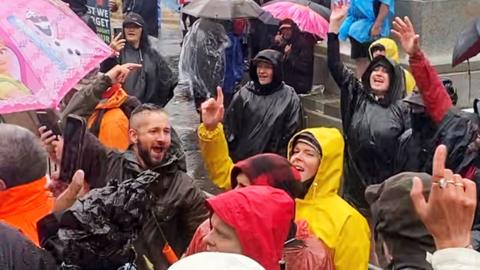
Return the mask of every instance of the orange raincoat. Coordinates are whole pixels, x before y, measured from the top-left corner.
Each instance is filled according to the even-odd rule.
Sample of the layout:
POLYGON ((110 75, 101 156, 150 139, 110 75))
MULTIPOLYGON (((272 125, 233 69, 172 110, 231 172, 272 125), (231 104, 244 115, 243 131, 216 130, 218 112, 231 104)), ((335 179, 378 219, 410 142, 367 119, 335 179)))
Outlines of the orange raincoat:
POLYGON ((100 141, 104 146, 122 151, 127 150, 129 143, 128 132, 129 124, 129 120, 121 108, 122 104, 127 101, 128 97, 127 93, 122 89, 120 84, 115 84, 104 94, 107 94, 109 98, 101 102, 96 106, 95 111, 88 120, 88 127, 91 128, 95 122, 96 119, 102 110, 106 110, 101 120, 98 137, 100 141))
POLYGON ((3 191, 0 191, 0 220, 22 231, 25 235, 28 238, 37 245, 39 245, 39 241, 37 231, 37 221, 50 213, 53 207, 53 198, 51 198, 45 188, 46 182, 46 177, 41 178, 29 183, 13 187, 3 191))

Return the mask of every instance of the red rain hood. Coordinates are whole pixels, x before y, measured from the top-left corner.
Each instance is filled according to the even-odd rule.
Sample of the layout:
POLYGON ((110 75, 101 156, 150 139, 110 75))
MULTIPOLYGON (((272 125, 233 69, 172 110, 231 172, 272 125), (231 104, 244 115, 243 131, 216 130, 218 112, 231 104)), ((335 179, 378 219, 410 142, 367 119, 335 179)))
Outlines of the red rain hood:
POLYGON ((268 270, 280 270, 278 263, 282 256, 283 247, 288 235, 291 222, 294 218, 294 202, 287 193, 282 190, 266 186, 250 186, 245 188, 237 189, 218 195, 207 200, 207 204, 222 221, 234 228, 242 246, 243 254, 255 260, 268 270))

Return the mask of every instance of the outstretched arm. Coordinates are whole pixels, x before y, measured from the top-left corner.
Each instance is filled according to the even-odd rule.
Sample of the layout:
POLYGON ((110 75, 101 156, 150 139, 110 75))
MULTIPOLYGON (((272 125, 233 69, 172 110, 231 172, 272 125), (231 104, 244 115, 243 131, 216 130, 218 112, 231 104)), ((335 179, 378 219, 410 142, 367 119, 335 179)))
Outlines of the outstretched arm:
POLYGON ((402 19, 397 17, 393 23, 393 28, 392 33, 399 39, 402 46, 409 56, 410 67, 418 88, 422 96, 427 111, 429 115, 435 123, 440 123, 450 108, 453 106, 451 100, 442 83, 436 71, 426 58, 420 48, 419 41, 419 35, 415 33, 414 27, 408 17, 402 19))

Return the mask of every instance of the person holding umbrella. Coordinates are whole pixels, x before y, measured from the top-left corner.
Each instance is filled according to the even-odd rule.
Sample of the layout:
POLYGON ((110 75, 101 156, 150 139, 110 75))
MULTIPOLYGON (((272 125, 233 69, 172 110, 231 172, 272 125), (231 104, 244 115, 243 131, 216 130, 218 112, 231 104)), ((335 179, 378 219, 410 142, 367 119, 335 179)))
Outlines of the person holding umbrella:
POLYGON ((272 48, 277 50, 283 53, 284 78, 285 83, 293 87, 298 94, 305 94, 310 92, 312 86, 313 72, 313 52, 315 41, 313 35, 306 33, 302 33, 296 23, 291 19, 285 19, 280 22, 279 31, 275 37, 272 48))

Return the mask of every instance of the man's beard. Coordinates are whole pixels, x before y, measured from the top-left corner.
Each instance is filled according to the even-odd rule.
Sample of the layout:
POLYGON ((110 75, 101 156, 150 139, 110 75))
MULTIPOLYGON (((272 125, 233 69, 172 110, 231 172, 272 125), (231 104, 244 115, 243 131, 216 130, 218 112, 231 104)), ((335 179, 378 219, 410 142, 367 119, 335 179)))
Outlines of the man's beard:
POLYGON ((160 165, 162 163, 163 159, 161 161, 155 162, 151 159, 149 149, 146 147, 139 141, 137 144, 137 150, 140 157, 143 161, 146 167, 149 168, 153 168, 160 165))

